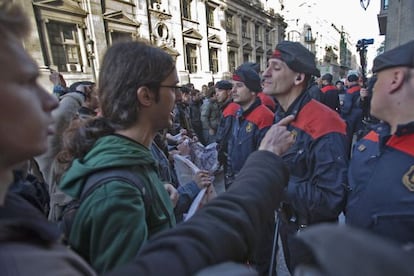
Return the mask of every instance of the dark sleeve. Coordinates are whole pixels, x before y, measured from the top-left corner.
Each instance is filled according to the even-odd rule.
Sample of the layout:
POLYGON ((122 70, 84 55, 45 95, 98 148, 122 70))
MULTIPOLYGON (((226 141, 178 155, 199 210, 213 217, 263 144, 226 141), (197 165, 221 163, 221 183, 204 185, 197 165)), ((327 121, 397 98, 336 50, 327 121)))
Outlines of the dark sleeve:
POLYGON ((188 221, 179 225, 175 228, 161 233, 153 237, 142 249, 135 262, 114 271, 108 275, 170 275, 173 271, 173 275, 192 275, 204 267, 226 261, 244 262, 251 252, 258 238, 257 233, 261 233, 265 224, 274 215, 274 211, 279 204, 282 196, 282 192, 288 180, 288 171, 281 159, 272 153, 265 151, 256 151, 250 155, 231 188, 226 192, 221 194, 201 209, 188 221))

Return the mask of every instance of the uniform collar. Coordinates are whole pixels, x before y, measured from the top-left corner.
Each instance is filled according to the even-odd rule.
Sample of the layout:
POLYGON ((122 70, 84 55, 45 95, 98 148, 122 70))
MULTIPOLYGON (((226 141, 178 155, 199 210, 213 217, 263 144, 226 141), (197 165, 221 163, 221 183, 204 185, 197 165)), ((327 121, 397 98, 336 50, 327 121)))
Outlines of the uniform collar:
POLYGON ((261 103, 260 98, 256 97, 255 101, 247 108, 249 109, 243 110, 240 106, 240 108, 237 113, 237 117, 245 117, 255 109, 259 106, 261 105, 261 103))
POLYGON ((414 121, 406 124, 402 124, 397 126, 397 129, 395 133, 396 136, 402 136, 408 134, 413 134, 414 132, 414 121))
POLYGON ((289 106, 287 111, 284 110, 280 104, 279 103, 275 114, 275 122, 277 122, 289 115, 293 115, 295 118, 302 108, 305 105, 312 99, 308 92, 304 91, 296 98, 290 106, 289 106))
MULTIPOLYGON (((377 124, 373 128, 378 135, 380 147, 383 149, 388 141, 393 135, 391 133, 391 128, 389 124, 384 122, 377 124)), ((414 122, 410 122, 410 123, 398 125, 397 129, 394 135, 398 137, 401 137, 405 135, 412 134, 414 133, 414 122)))
POLYGON ((229 99, 228 99, 224 102, 219 105, 221 110, 223 111, 232 101, 233 103, 233 101, 229 96, 229 99))

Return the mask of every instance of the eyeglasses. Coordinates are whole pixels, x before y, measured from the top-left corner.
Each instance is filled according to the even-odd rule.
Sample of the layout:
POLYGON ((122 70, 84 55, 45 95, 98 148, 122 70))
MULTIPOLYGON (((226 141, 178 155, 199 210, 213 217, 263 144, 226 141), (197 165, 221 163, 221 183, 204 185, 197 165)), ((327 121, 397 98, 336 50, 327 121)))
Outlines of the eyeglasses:
POLYGON ((159 87, 161 87, 170 88, 174 90, 174 92, 180 92, 182 87, 182 86, 165 85, 160 85, 159 87))

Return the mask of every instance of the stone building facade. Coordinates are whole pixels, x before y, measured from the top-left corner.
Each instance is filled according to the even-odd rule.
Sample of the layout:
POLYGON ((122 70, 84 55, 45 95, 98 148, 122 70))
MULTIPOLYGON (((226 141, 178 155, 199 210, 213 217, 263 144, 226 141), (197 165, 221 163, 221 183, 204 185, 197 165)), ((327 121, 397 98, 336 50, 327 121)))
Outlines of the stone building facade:
POLYGON ((165 50, 175 58, 181 85, 190 82, 200 89, 203 84, 230 77, 233 70, 239 65, 247 61, 257 62, 264 70, 267 58, 272 52, 276 44, 284 38, 285 29, 287 25, 278 13, 277 9, 265 0, 248 1, 244 0, 76 0, 12 0, 22 4, 29 16, 33 27, 31 37, 25 41, 25 46, 39 65, 42 73, 41 83, 46 87, 51 88, 48 78, 50 70, 56 70, 62 73, 69 84, 79 80, 95 80, 98 75, 102 57, 108 46, 120 39, 146 39, 165 50))
POLYGON ((414 18, 414 0, 403 0, 395 1, 385 0, 381 0, 381 6, 380 11, 378 15, 378 19, 379 31, 381 35, 386 35, 385 40, 385 50, 389 50, 414 39, 414 30, 413 26, 414 18))

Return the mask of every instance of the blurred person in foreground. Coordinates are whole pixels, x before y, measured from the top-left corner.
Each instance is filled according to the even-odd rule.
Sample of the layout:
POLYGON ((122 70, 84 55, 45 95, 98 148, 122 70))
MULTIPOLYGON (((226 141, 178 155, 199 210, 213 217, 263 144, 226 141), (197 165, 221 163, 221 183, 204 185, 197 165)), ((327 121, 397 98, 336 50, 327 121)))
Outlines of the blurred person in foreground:
POLYGON ((27 19, 20 9, 9 1, 0 0, 0 34, 2 38, 0 42, 0 64, 9 66, 1 66, 0 83, 0 93, 2 97, 0 104, 0 130, 2 134, 0 140, 0 264, 3 275, 31 275, 35 273, 41 275, 94 275, 93 270, 77 255, 59 243, 61 235, 57 228, 53 225, 48 223, 46 216, 18 194, 8 191, 9 187, 13 187, 23 181, 13 170, 18 164, 46 151, 47 147, 47 136, 53 133, 52 128, 53 121, 51 112, 59 105, 56 97, 46 91, 38 84, 39 70, 37 65, 23 48, 21 39, 29 33, 29 24, 27 19))

